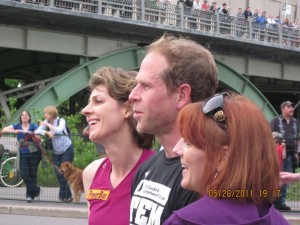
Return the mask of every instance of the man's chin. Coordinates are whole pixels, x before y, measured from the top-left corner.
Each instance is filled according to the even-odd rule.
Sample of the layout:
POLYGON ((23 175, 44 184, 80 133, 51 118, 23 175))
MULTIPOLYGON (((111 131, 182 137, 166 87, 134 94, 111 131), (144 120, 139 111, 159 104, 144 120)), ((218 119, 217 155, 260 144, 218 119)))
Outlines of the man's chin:
POLYGON ((144 133, 144 131, 142 130, 144 130, 142 125, 139 121, 137 124, 137 127, 136 128, 139 133, 144 133))
POLYGON ((146 129, 148 128, 144 125, 146 124, 141 124, 139 121, 136 128, 139 133, 144 134, 150 134, 149 129, 146 129))

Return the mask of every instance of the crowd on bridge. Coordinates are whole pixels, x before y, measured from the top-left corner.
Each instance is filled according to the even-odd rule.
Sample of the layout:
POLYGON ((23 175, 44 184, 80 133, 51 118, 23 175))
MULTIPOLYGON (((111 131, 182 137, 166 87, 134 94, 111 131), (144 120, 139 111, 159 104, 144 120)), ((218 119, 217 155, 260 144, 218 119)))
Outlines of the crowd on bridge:
MULTIPOLYGON (((254 13, 252 13, 250 6, 249 6, 244 9, 239 7, 236 16, 235 14, 237 24, 244 26, 245 27, 240 27, 236 33, 237 36, 242 36, 245 32, 247 25, 248 21, 250 21, 255 32, 259 32, 254 28, 258 28, 261 30, 271 31, 276 32, 280 29, 282 29, 282 32, 287 35, 291 35, 295 41, 291 40, 290 41, 284 40, 283 43, 290 46, 299 47, 300 33, 300 22, 296 17, 293 23, 291 20, 290 22, 288 18, 281 20, 279 14, 274 18, 271 13, 268 17, 266 11, 262 11, 261 14, 259 9, 255 9, 254 13)), ((199 0, 178 0, 178 3, 183 2, 185 6, 194 10, 203 11, 207 11, 227 16, 223 20, 230 23, 235 19, 228 16, 235 16, 230 14, 230 8, 225 2, 220 6, 218 6, 216 1, 213 1, 210 6, 207 0, 203 0, 202 4, 199 0)), ((267 41, 276 41, 276 38, 272 37, 272 32, 270 36, 266 38, 267 41)), ((265 39, 265 35, 259 35, 259 40, 263 40, 265 39)), ((196 28, 193 24, 190 28, 196 28)), ((222 30, 226 33, 225 29, 222 30)), ((255 34, 251 37, 254 38, 255 34)), ((227 31, 230 32, 230 30, 227 31)))

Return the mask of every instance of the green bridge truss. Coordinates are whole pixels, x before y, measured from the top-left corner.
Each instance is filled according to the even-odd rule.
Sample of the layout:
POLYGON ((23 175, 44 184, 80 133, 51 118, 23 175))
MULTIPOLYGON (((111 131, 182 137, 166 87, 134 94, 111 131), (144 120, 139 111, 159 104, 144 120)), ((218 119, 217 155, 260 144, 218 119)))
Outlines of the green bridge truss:
MULTIPOLYGON (((15 113, 11 119, 11 121, 17 121, 23 109, 29 110, 33 116, 35 111, 42 112, 45 107, 49 105, 58 105, 86 87, 91 76, 98 68, 106 66, 118 67, 129 70, 138 69, 145 54, 145 49, 141 47, 135 47, 133 48, 123 49, 101 56, 94 60, 83 63, 68 71, 39 91, 32 97, 15 113)), ((234 91, 242 94, 248 97, 259 106, 268 120, 269 120, 278 114, 276 112, 270 103, 256 87, 247 79, 221 62, 217 61, 217 64, 219 72, 219 79, 223 85, 234 91)))

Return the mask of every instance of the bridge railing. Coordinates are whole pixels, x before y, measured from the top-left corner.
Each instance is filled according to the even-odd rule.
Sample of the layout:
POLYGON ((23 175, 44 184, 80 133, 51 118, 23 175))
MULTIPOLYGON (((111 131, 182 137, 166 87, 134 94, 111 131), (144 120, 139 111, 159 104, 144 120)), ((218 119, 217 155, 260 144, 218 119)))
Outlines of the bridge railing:
POLYGON ((186 29, 203 32, 209 35, 216 34, 222 36, 234 36, 243 39, 250 39, 261 43, 264 42, 285 46, 291 46, 298 50, 300 46, 300 30, 278 24, 258 23, 251 18, 247 19, 215 13, 210 11, 206 11, 198 10, 186 7, 181 2, 177 5, 158 2, 154 0, 68 0, 13 0, 31 4, 41 4, 45 6, 61 8, 88 13, 94 13, 109 16, 127 18, 134 20, 142 21, 169 26, 174 26, 186 29))

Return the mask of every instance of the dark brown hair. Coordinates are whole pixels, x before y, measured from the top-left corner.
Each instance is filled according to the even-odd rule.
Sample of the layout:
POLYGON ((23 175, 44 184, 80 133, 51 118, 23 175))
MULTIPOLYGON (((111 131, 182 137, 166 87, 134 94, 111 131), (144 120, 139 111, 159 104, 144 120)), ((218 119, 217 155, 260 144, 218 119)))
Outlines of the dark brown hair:
POLYGON ((22 125, 22 122, 21 117, 23 112, 26 112, 30 118, 28 122, 31 123, 31 113, 30 115, 29 111, 25 110, 23 110, 19 117, 19 121, 22 125))

